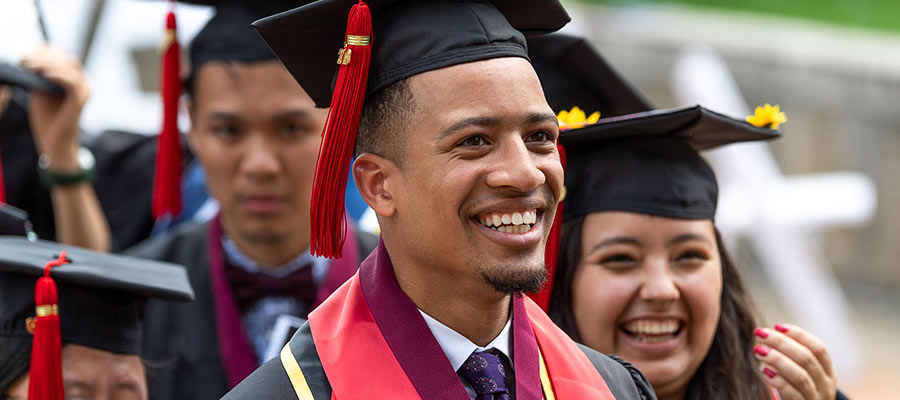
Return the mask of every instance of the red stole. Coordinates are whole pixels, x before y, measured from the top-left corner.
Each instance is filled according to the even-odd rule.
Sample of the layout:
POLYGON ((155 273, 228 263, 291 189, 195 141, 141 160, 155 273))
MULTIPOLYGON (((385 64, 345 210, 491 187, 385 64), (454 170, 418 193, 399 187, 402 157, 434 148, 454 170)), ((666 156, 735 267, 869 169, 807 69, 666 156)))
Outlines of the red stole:
MULTIPOLYGON (((234 387, 250 374, 260 365, 244 328, 240 312, 226 277, 221 240, 223 232, 218 215, 210 223, 207 244, 210 283, 216 316, 219 350, 223 368, 229 387, 234 387)), ((315 308, 337 288, 354 274, 358 266, 359 258, 356 240, 354 234, 348 234, 343 249, 344 258, 332 260, 326 277, 317 290, 316 299, 310 308, 315 308)))
MULTIPOLYGON (((386 250, 380 241, 378 248, 363 262, 358 273, 310 315, 309 322, 316 349, 332 389, 333 399, 380 398, 403 399, 469 399, 463 385, 413 303, 399 288, 386 250)), ((603 379, 580 349, 529 299, 523 296, 513 296, 513 357, 517 399, 535 400, 543 398, 539 370, 539 353, 543 355, 556 398, 614 399, 603 379)))

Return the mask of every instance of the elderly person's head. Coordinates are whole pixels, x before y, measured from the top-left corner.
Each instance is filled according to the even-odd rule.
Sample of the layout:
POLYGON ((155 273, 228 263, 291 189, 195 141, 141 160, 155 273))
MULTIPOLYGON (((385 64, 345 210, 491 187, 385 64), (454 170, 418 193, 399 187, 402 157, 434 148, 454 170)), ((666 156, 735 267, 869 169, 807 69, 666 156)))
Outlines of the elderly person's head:
POLYGON ((44 241, 30 242, 24 238, 0 237, 0 394, 15 399, 38 397, 37 393, 56 390, 74 398, 111 399, 147 399, 147 382, 141 357, 142 319, 143 305, 147 298, 181 301, 193 300, 193 295, 183 266, 99 253, 44 241), (59 259, 66 252, 62 262, 45 272, 46 263, 59 259))

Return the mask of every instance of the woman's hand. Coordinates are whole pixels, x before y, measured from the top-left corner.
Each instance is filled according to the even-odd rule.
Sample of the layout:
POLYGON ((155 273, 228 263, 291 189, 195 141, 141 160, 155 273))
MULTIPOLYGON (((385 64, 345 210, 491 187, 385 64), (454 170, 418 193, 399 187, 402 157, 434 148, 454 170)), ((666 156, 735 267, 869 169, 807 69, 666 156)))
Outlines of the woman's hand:
POLYGON ((786 400, 800 399, 809 400, 834 400, 836 396, 836 377, 829 354, 822 341, 808 332, 794 325, 786 324, 775 324, 774 329, 758 327, 755 332, 760 344, 754 347, 755 356, 760 360, 763 373, 768 384, 777 389, 782 398, 786 400))

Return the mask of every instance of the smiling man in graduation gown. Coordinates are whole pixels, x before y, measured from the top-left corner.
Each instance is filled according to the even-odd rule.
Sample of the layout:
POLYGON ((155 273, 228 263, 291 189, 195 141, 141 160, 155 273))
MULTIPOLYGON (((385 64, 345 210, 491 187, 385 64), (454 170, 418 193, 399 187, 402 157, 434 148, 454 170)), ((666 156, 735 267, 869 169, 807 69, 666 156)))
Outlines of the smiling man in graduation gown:
POLYGON ((655 398, 645 379, 635 370, 575 344, 550 321, 537 305, 521 294, 538 290, 545 280, 544 248, 556 206, 562 195, 563 176, 556 144, 559 128, 527 56, 524 33, 535 34, 556 31, 570 19, 556 1, 372 1, 328 0, 314 3, 255 22, 254 26, 320 107, 331 106, 313 189, 312 246, 316 254, 339 255, 343 235, 342 208, 331 203, 343 189, 340 172, 347 169, 355 146, 353 177, 365 201, 378 215, 382 240, 357 273, 314 312, 277 358, 265 364, 224 398, 231 399, 280 398, 321 399, 553 399, 655 398), (340 49, 336 76, 334 55, 340 49))
POLYGON ((188 136, 191 149, 205 172, 207 188, 220 205, 220 214, 207 223, 187 225, 131 250, 133 255, 185 264, 198 299, 192 304, 149 303, 147 311, 147 332, 144 342, 145 356, 152 364, 150 394, 153 399, 210 399, 222 396, 264 362, 271 341, 279 348, 286 339, 273 338, 274 325, 285 316, 303 318, 354 273, 360 262, 376 244, 374 236, 348 234, 343 258, 334 260, 311 256, 309 249, 309 200, 316 155, 327 110, 317 110, 312 100, 281 65, 249 23, 258 18, 288 8, 297 2, 275 1, 244 2, 218 1, 216 14, 190 44, 191 73, 185 84, 192 126, 188 136))

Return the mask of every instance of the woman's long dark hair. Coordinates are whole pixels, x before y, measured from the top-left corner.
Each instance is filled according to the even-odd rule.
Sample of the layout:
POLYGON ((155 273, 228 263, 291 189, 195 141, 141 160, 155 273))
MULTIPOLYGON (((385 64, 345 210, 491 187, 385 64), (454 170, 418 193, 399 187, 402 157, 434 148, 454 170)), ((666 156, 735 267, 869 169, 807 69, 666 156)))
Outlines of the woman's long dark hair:
MULTIPOLYGON (((769 398, 766 386, 759 372, 759 364, 753 353, 754 338, 753 331, 757 325, 754 306, 741 277, 722 240, 720 233, 716 229, 715 233, 722 266, 723 289, 721 300, 721 313, 715 335, 709 351, 689 383, 686 399, 714 399, 759 400, 769 398)), ((576 341, 580 341, 572 305, 572 285, 575 272, 581 258, 583 217, 563 224, 558 268, 548 311, 549 316, 568 334, 576 341)))

